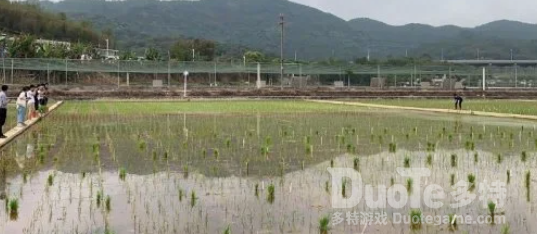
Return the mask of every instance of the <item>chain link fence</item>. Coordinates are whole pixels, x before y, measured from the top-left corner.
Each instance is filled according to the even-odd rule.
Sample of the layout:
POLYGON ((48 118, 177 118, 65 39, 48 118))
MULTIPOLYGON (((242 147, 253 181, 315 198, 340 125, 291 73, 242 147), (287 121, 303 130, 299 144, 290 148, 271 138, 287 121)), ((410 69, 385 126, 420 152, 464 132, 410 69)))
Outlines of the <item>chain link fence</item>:
MULTIPOLYGON (((420 64, 399 66, 387 65, 370 65, 315 63, 285 63, 283 67, 283 80, 280 75, 281 67, 280 63, 252 63, 239 60, 225 62, 137 61, 99 60, 24 59, 15 59, 7 58, 0 61, 2 83, 12 84, 47 83, 53 85, 108 86, 179 86, 184 84, 184 72, 189 71, 188 81, 189 86, 228 87, 284 86, 289 87, 327 86, 340 87, 363 87, 384 89, 397 88, 445 89, 472 88, 481 88, 483 80, 483 67, 447 64, 425 65, 420 64)), ((487 88, 532 88, 537 85, 537 70, 535 66, 513 66, 485 66, 487 88)))

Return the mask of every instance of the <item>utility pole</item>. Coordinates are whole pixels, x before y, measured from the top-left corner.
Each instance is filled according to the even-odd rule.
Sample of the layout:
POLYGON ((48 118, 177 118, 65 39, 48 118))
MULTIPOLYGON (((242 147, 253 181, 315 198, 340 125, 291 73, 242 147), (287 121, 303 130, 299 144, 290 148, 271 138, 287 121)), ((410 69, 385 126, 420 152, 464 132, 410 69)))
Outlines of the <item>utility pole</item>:
POLYGON ((369 63, 370 59, 370 50, 368 47, 367 52, 367 60, 369 63))
POLYGON ((284 25, 285 23, 283 14, 280 14, 280 23, 279 23, 281 27, 281 54, 280 63, 281 67, 280 74, 280 85, 282 90, 283 90, 283 86, 284 70, 284 25))
POLYGON ((196 49, 192 48, 192 60, 194 63, 195 59, 195 50, 196 49))
POLYGON ((476 50, 476 57, 477 55, 476 60, 478 60, 480 59, 480 52, 479 48, 477 49, 476 50))
POLYGON ((512 62, 513 59, 513 49, 510 49, 510 58, 512 62))
POLYGON ((444 61, 444 50, 442 47, 441 52, 441 61, 444 61))

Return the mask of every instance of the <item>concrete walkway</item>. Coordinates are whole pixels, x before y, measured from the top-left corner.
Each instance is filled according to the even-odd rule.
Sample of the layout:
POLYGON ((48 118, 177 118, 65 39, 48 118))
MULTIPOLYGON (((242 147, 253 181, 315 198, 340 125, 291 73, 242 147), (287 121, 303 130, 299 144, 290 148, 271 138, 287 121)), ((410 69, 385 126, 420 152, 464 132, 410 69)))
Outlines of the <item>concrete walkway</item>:
MULTIPOLYGON (((63 104, 63 101, 59 101, 49 107, 49 111, 45 113, 42 117, 31 119, 33 120, 28 120, 25 122, 26 126, 24 127, 15 127, 3 134, 8 138, 2 139, 0 139, 0 148, 2 148, 10 142, 30 128, 37 123, 42 119, 49 115, 49 114, 63 104)), ((14 109, 10 109, 7 111, 17 111, 14 109)))
POLYGON ((537 120, 537 116, 531 115, 510 114, 506 113, 484 112, 480 111, 462 110, 441 109, 431 108, 423 108, 413 107, 397 106, 385 105, 373 104, 357 102, 333 101, 325 100, 311 100, 309 101, 320 103, 335 104, 353 106, 368 107, 373 108, 390 109, 403 110, 420 111, 441 113, 460 114, 489 117, 506 118, 510 118, 532 120, 537 120))

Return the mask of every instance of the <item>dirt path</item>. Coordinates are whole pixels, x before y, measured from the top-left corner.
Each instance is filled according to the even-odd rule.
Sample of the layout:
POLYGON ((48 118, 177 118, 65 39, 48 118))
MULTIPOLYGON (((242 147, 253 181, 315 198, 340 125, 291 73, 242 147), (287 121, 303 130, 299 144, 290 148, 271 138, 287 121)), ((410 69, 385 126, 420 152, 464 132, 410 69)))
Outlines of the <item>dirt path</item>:
POLYGON ((387 109, 419 111, 431 112, 440 113, 461 114, 490 117, 507 118, 511 118, 531 120, 537 120, 537 116, 531 115, 510 114, 506 113, 484 112, 480 111, 460 110, 441 109, 431 108, 406 107, 402 106, 381 105, 377 104, 373 104, 357 102, 332 101, 328 100, 309 100, 309 101, 321 103, 334 104, 365 107, 387 109))

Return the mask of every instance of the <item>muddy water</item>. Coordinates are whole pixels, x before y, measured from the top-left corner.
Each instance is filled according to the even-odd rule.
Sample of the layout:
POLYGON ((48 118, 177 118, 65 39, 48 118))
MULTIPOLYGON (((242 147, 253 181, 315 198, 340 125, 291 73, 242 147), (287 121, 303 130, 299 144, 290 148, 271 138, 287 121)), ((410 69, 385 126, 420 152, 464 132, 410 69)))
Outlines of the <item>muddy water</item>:
MULTIPOLYGON (((421 180, 421 191, 412 191, 411 197, 420 196, 427 185, 438 184, 447 192, 443 207, 434 210, 421 204, 423 215, 489 215, 479 198, 463 208, 452 208, 448 205, 456 201, 451 195, 451 175, 455 175, 455 182, 466 181, 469 173, 475 174, 477 183, 485 180, 507 182, 507 170, 511 172, 504 205, 496 211, 497 215, 504 215, 512 233, 533 233, 537 231, 534 200, 536 171, 535 128, 533 123, 498 119, 387 111, 365 111, 338 113, 256 114, 185 114, 155 115, 146 112, 135 115, 80 115, 61 111, 2 150, 0 188, 9 199, 17 198, 19 202, 17 217, 11 217, 9 209, 0 209, 0 230, 7 233, 222 233, 229 226, 233 233, 319 233, 319 219, 323 216, 356 211, 373 213, 384 212, 388 215, 387 225, 340 224, 331 226, 330 233, 452 233, 448 225, 422 225, 421 229, 412 231, 409 224, 393 224, 393 213, 409 214, 411 208, 368 208, 364 201, 351 209, 331 209, 331 191, 333 185, 327 167, 353 168, 355 158, 359 158, 359 171, 365 184, 391 186, 392 182, 405 185, 407 179, 396 172, 398 168, 405 166, 405 157, 410 159, 409 166, 428 168, 433 174, 421 180), (532 172, 529 190, 525 187, 525 171, 532 172), (267 199, 270 184, 275 186, 273 203, 267 199), (388 151, 391 142, 397 145, 395 154, 388 151), (119 177, 120 169, 127 171, 124 180, 119 177), (527 162, 520 161, 523 150, 527 155, 527 162), (450 159, 454 153, 458 162, 453 166, 450 159), (435 144, 434 149, 427 150, 427 143, 435 144), (431 165, 427 164, 427 155, 432 156, 431 165), (472 142, 475 147, 469 147, 467 142, 472 142), (97 194, 102 194, 100 202, 97 194)), ((488 224, 474 225, 458 224, 455 233, 500 233, 505 224, 488 224)), ((478 185, 471 193, 480 197, 478 185)))

